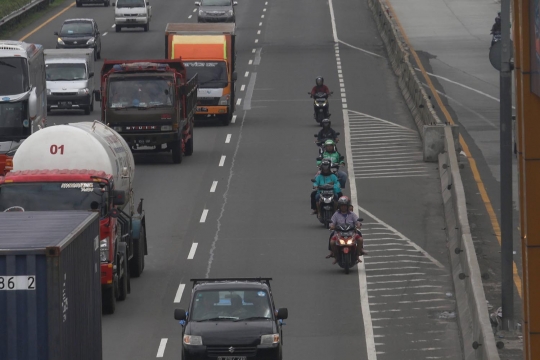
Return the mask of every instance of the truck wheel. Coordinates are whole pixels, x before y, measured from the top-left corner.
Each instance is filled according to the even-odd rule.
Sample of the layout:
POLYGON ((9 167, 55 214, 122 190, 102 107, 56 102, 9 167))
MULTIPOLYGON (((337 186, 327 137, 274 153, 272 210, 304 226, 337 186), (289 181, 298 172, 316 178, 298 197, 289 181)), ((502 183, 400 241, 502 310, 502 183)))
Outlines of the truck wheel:
POLYGON ((191 135, 190 139, 186 142, 185 149, 185 155, 187 156, 191 156, 193 153, 193 131, 191 131, 190 135, 191 135))
POLYGON ((94 110, 94 99, 92 98, 90 106, 90 112, 93 112, 94 110))
POLYGON ((84 108, 84 113, 85 115, 89 115, 91 112, 91 105, 89 105, 84 108))
POLYGON ((77 7, 81 7, 83 5, 78 1, 76 1, 76 5, 77 7))
POLYGON ((222 115, 221 121, 223 126, 227 126, 229 125, 232 118, 232 114, 225 114, 227 115, 222 115))
POLYGON ((170 143, 172 149, 172 153, 173 163, 178 164, 182 162, 182 153, 181 142, 179 141, 175 141, 170 143))
POLYGON ((47 113, 50 113, 51 111, 51 107, 49 106, 47 106, 47 113))
POLYGON ((148 32, 149 30, 149 22, 145 25, 144 24, 144 28, 143 26, 145 32, 148 32))
POLYGON ((141 226, 140 235, 139 239, 135 239, 134 242, 133 256, 129 263, 130 267, 130 276, 136 278, 140 277, 143 271, 144 267, 144 253, 145 253, 144 249, 146 240, 145 237, 145 232, 144 226, 141 226))
POLYGON ((128 270, 127 259, 124 259, 123 266, 122 264, 124 273, 121 279, 120 279, 118 299, 120 301, 124 301, 127 297, 128 291, 128 287, 129 275, 128 270))
POLYGON ((104 7, 109 7, 110 5, 110 1, 105 1, 104 3, 104 7))
POLYGON ((102 290, 102 312, 105 314, 114 314, 116 306, 116 295, 114 290, 115 286, 113 285, 107 288, 103 289, 102 290))
POLYGON ((121 30, 121 26, 117 25, 116 24, 115 29, 116 32, 120 32, 121 30))

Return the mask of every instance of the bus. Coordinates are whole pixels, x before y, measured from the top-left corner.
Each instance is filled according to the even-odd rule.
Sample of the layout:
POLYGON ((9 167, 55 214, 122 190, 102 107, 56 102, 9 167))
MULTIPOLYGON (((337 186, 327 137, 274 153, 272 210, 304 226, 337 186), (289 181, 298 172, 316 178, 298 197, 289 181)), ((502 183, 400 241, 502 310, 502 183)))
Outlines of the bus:
POLYGON ((47 108, 44 50, 42 45, 6 40, 0 40, 0 154, 4 154, 15 148, 25 139, 34 132, 46 126, 46 106, 47 108))

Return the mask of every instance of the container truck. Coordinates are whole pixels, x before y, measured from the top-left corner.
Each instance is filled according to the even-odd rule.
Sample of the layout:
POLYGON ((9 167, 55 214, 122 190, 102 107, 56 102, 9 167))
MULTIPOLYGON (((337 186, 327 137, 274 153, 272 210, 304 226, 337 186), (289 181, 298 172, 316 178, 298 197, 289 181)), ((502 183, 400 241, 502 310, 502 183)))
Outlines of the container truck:
POLYGON ((196 108, 198 79, 197 75, 187 78, 185 68, 181 60, 161 60, 119 60, 111 61, 105 60, 101 72, 101 90, 95 93, 96 101, 101 101, 102 121, 110 126, 123 136, 133 151, 148 152, 171 151, 173 163, 181 163, 183 155, 193 155, 193 133, 194 117, 196 108))
POLYGON ((12 360, 102 360, 101 306, 100 275, 98 269, 100 260, 99 241, 99 216, 98 212, 77 211, 24 212, 0 212, 0 227, 2 231, 0 238, 0 359, 12 360))
POLYGON ((129 291, 130 277, 139 277, 144 270, 144 257, 147 253, 146 226, 142 199, 135 211, 133 197, 134 159, 129 147, 119 134, 102 123, 95 121, 53 126, 41 130, 33 134, 19 146, 13 158, 13 170, 0 179, 0 211, 17 209, 21 211, 83 210, 96 211, 100 213, 100 240, 101 278, 104 313, 114 313, 117 300, 125 300, 129 291))
POLYGON ((220 119, 223 125, 229 125, 235 111, 236 99, 235 83, 237 79, 235 64, 236 60, 235 39, 235 23, 168 23, 165 32, 165 58, 170 59, 177 59, 181 58, 187 70, 188 78, 198 73, 199 83, 196 118, 197 120, 211 117, 220 119))
POLYGON ((90 114, 94 108, 94 49, 46 49, 44 52, 45 60, 47 95, 47 111, 49 112, 53 109, 78 109, 83 110, 86 115, 90 114))
POLYGON ((43 45, 7 40, 0 40, 0 153, 4 153, 13 149, 23 140, 42 127, 46 126, 46 88, 44 54, 43 45))

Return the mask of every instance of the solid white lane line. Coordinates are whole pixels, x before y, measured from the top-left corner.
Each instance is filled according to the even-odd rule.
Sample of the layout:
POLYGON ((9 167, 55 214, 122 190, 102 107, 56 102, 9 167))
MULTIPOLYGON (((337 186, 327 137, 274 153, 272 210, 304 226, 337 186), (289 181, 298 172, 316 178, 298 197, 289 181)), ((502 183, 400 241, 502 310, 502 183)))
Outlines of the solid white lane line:
POLYGON ((245 85, 242 85, 241 87, 241 91, 244 91, 245 89, 245 85))
POLYGON ((249 60, 248 64, 251 65, 252 65, 253 61, 254 60, 249 60))
POLYGON ((193 259, 198 245, 198 243, 193 243, 187 258, 188 259, 190 260, 193 259))
MULTIPOLYGON (((360 293, 360 299, 366 344, 367 356, 368 360, 376 360, 377 358, 373 329, 373 325, 371 316, 367 285, 367 280, 365 262, 358 263, 358 277, 360 293)), ((349 180, 352 204, 358 209, 358 199, 354 166, 351 160, 348 164, 349 180)), ((343 115, 344 123, 346 155, 348 159, 352 159, 351 136, 349 126, 348 110, 343 110, 343 115)), ((332 21, 332 25, 334 37, 334 41, 337 42, 337 36, 333 11, 332 0, 329 0, 330 9, 332 21)))
POLYGON ((204 209, 201 216, 200 221, 200 223, 204 223, 205 222, 209 211, 208 209, 204 209))
POLYGON ((219 181, 213 181, 210 191, 211 192, 215 192, 218 182, 219 181))
POLYGON ((240 105, 242 100, 241 98, 238 98, 236 104, 236 105, 240 105))
POLYGON ((226 157, 227 156, 223 155, 222 154, 219 164, 220 167, 224 166, 224 164, 226 157))
POLYGON ((245 77, 248 77, 249 75, 249 71, 246 71, 245 73, 245 77))
POLYGON ((158 349, 157 356, 155 357, 161 358, 165 355, 164 354, 166 346, 168 339, 166 338, 162 338, 160 342, 160 344, 158 349))
POLYGON ((236 121, 237 115, 233 115, 231 122, 231 123, 235 123, 236 121))
POLYGON ((192 18, 192 15, 189 15, 188 18, 192 18))
MULTIPOLYGON (((337 35, 336 25, 333 6, 332 0, 329 0, 329 5, 331 20, 334 43, 338 43, 338 40, 339 42, 337 35)), ((368 360, 370 360, 373 358, 369 357, 369 350, 368 353, 368 360)), ((373 346, 373 352, 374 350, 374 344, 373 346)), ((376 355, 375 358, 376 360, 376 355)))
POLYGON ((180 284, 175 297, 174 302, 175 303, 180 303, 183 292, 185 288, 185 284, 180 284))
POLYGON ((225 143, 230 143, 231 138, 232 134, 227 134, 226 138, 225 143))

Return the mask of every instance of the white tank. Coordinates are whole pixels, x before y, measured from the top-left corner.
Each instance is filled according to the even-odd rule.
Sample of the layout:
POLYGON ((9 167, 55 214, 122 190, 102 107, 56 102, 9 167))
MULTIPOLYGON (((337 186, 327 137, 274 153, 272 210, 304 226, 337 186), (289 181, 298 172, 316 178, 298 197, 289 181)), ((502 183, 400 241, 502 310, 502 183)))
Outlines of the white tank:
POLYGON ((128 144, 117 132, 100 122, 84 122, 61 125, 51 126, 38 131, 29 136, 18 148, 13 159, 14 171, 63 169, 72 170, 92 170, 101 171, 114 176, 115 190, 123 190, 126 194, 126 202, 124 207, 131 203, 132 195, 132 184, 135 168, 133 156, 128 144))

